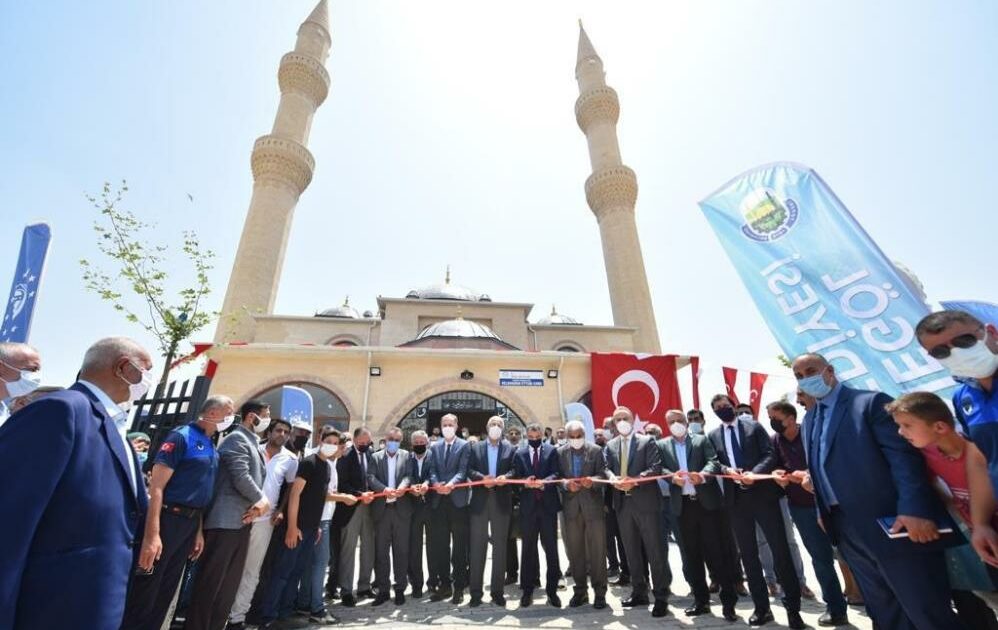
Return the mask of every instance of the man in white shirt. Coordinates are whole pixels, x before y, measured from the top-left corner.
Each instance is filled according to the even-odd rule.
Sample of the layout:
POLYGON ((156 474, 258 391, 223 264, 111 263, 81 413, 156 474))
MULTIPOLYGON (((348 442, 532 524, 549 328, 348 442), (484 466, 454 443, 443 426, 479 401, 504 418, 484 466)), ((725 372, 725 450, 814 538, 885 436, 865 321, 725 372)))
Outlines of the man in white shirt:
POLYGON ((244 622, 260 577, 260 570, 269 545, 275 524, 283 518, 283 514, 275 509, 279 502, 280 492, 283 485, 294 481, 298 462, 296 455, 284 446, 291 433, 291 424, 285 420, 276 418, 269 418, 269 409, 267 413, 270 426, 266 443, 260 447, 266 464, 263 491, 270 505, 270 510, 256 518, 253 522, 250 535, 250 541, 246 559, 236 598, 229 615, 229 628, 240 628, 244 622))

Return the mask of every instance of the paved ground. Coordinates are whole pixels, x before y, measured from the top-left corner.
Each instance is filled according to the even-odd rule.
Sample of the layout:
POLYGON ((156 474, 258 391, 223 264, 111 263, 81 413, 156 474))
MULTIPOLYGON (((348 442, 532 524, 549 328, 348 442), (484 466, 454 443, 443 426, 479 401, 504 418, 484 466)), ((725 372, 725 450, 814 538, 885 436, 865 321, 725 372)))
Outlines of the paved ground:
MULTIPOLYGON (((638 630, 642 628, 675 628, 684 627, 707 628, 748 628, 747 621, 752 612, 752 604, 748 598, 742 598, 737 607, 742 623, 730 624, 720 617, 720 605, 715 595, 713 615, 690 618, 683 616, 682 610, 692 603, 687 585, 682 578, 678 549, 670 544, 669 558, 674 576, 672 587, 671 615, 664 618, 652 618, 649 609, 624 610, 619 601, 630 593, 629 587, 611 587, 607 597, 609 608, 601 611, 594 610, 591 605, 573 609, 566 607, 571 595, 571 579, 567 579, 568 589, 559 592, 564 607, 560 610, 546 606, 543 591, 536 591, 533 605, 525 610, 519 607, 520 590, 514 585, 505 588, 507 603, 505 611, 489 603, 487 594, 482 607, 469 608, 467 594, 463 605, 455 606, 448 602, 432 603, 427 598, 417 601, 408 598, 404 606, 398 607, 389 602, 373 608, 367 599, 354 608, 346 608, 336 604, 330 607, 330 612, 341 619, 341 626, 357 627, 387 624, 395 628, 422 628, 426 630, 445 630, 491 626, 514 628, 638 630)), ((802 614, 808 624, 817 629, 817 619, 825 611, 821 601, 804 600, 802 614)), ((859 608, 850 607, 851 627, 872 630, 872 623, 859 608)), ((775 601, 773 607, 776 623, 767 624, 766 628, 785 628, 786 617, 781 605, 775 601)), ((805 556, 809 585, 817 591, 817 582, 805 556)), ((487 566, 485 573, 488 580, 489 570, 487 566)))

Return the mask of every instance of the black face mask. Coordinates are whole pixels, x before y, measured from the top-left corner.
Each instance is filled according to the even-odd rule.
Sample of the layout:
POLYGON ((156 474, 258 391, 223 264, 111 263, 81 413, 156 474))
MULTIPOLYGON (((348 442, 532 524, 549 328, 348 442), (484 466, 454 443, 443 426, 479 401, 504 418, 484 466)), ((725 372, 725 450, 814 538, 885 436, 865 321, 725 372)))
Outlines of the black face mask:
POLYGON ((540 439, 528 439, 528 443, 531 448, 538 448, 542 445, 542 440, 540 439))
POLYGON ((716 410, 715 413, 723 422, 728 423, 732 422, 735 418, 735 412, 734 408, 730 407, 723 407, 716 410))
POLYGON ((605 446, 606 442, 606 438, 598 438, 595 440, 595 444, 601 447, 605 446))
POLYGON ((424 444, 420 444, 418 445, 412 445, 412 450, 415 454, 420 455, 424 454, 428 446, 424 444))
POLYGON ((775 420, 771 420, 770 424, 773 430, 777 433, 782 435, 786 431, 786 427, 783 422, 775 420))
POLYGON ((365 444, 361 445, 357 444, 356 447, 357 451, 361 453, 365 453, 368 449, 370 445, 369 444, 365 444))
POLYGON ((300 452, 306 447, 308 442, 309 436, 305 435, 294 437, 291 445, 293 450, 296 452, 300 452))

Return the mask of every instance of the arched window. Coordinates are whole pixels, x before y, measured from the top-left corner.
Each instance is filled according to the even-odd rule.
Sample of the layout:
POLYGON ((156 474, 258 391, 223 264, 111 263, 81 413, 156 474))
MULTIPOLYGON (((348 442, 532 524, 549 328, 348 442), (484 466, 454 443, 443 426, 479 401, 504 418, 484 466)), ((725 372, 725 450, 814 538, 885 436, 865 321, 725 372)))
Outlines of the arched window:
POLYGON ((572 342, 561 342, 556 346, 555 350, 559 352, 570 352, 574 353, 585 352, 579 345, 572 342))
POLYGON ((282 386, 289 385, 302 388, 311 395, 313 402, 313 434, 317 433, 320 428, 327 424, 331 424, 341 431, 348 431, 350 418, 346 407, 340 398, 324 387, 309 382, 289 382, 269 389, 254 396, 253 399, 260 399, 270 404, 272 417, 282 418, 281 400, 282 396, 282 386))
POLYGON ((356 347, 362 344, 360 341, 355 335, 338 335, 331 338, 326 344, 329 345, 339 347, 356 347))

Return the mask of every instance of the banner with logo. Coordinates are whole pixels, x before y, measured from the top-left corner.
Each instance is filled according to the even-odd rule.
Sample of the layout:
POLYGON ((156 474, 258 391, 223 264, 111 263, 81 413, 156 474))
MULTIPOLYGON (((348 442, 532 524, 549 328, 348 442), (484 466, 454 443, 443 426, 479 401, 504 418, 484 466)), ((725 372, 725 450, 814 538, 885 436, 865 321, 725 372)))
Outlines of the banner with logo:
POLYGON ((594 441, 594 426, 593 415, 591 411, 585 404, 578 402, 573 402, 565 405, 565 419, 566 423, 577 420, 583 424, 586 440, 591 442, 594 441))
POLYGON ((635 430, 640 431, 646 423, 656 424, 667 430, 665 415, 669 409, 683 409, 676 372, 677 362, 675 355, 640 355, 617 353, 591 353, 591 374, 593 415, 597 424, 601 427, 604 418, 611 416, 615 408, 622 405, 627 407, 635 414, 635 430))
POLYGON ((929 309, 909 288, 910 284, 898 271, 821 178, 809 167, 788 163, 778 163, 755 168, 733 179, 699 204, 784 353, 791 358, 805 352, 819 352, 832 362, 840 379, 857 388, 881 390, 893 396, 911 390, 941 391, 954 385, 945 369, 922 350, 914 336, 914 327, 929 309))
POLYGON ((22 236, 20 252, 5 312, 0 328, 0 342, 27 342, 40 283, 51 237, 50 227, 45 222, 26 226, 22 236))
POLYGON ((312 429, 314 408, 313 399, 310 393, 304 389, 296 386, 284 385, 281 391, 281 402, 280 417, 288 421, 294 428, 299 426, 312 429))

